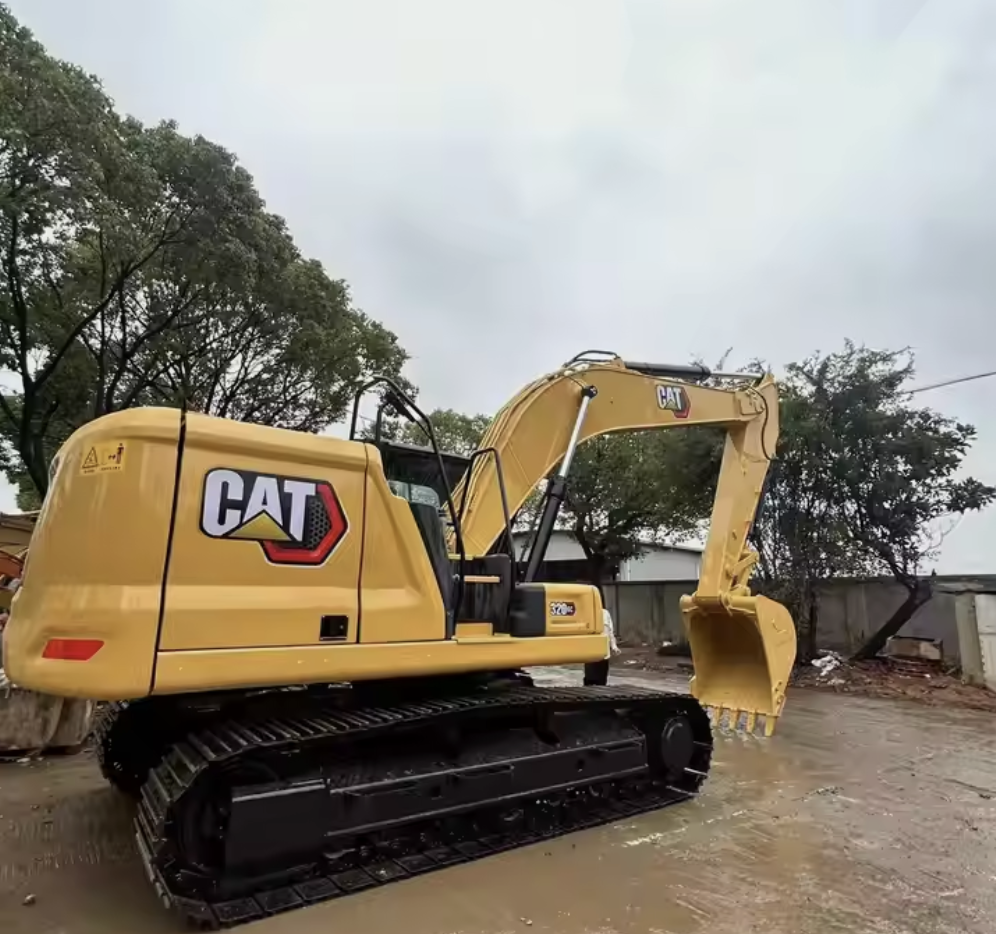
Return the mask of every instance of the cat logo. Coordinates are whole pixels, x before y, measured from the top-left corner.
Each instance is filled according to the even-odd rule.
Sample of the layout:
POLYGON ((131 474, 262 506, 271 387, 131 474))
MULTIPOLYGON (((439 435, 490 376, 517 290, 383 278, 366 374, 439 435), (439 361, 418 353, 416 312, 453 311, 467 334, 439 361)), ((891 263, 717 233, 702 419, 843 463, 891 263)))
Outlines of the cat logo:
POLYGON ((658 406, 664 410, 672 411, 676 418, 683 419, 688 417, 690 410, 690 402, 683 386, 672 384, 656 384, 658 406))
POLYGON ((335 492, 327 481, 277 476, 219 467, 208 472, 204 479, 200 526, 203 533, 212 538, 258 542, 267 560, 274 564, 316 567, 324 564, 348 532, 348 521, 335 492))

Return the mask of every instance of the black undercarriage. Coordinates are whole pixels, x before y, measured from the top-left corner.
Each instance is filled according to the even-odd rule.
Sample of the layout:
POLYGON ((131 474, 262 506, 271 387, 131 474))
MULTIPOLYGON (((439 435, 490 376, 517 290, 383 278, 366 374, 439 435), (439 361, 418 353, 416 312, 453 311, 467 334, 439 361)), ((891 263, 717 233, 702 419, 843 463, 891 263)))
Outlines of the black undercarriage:
POLYGON ((408 683, 161 698, 107 706, 95 731, 105 777, 138 799, 136 826, 139 848, 152 882, 163 899, 199 928, 229 926, 686 800, 696 795, 709 770, 713 739, 707 714, 692 697, 639 689, 607 687, 536 687, 524 676, 512 674, 485 682, 408 683))

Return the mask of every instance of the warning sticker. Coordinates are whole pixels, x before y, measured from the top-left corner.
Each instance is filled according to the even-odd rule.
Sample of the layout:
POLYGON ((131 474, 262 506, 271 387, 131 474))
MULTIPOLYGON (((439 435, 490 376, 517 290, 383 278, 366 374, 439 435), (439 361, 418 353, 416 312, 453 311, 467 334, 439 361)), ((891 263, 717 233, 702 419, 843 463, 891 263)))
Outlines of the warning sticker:
POLYGON ((124 442, 112 442, 85 447, 80 465, 80 472, 84 475, 100 474, 124 470, 126 448, 124 442))

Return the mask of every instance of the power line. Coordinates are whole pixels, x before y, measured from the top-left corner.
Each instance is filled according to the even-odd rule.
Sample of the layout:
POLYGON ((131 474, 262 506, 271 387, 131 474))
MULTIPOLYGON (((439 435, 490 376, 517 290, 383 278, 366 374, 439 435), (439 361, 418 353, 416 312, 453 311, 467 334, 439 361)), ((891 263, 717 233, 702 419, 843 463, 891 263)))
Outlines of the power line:
POLYGON ((919 393, 960 383, 972 381, 989 377, 996 376, 996 370, 978 374, 951 379, 920 387, 910 390, 910 394, 919 393))

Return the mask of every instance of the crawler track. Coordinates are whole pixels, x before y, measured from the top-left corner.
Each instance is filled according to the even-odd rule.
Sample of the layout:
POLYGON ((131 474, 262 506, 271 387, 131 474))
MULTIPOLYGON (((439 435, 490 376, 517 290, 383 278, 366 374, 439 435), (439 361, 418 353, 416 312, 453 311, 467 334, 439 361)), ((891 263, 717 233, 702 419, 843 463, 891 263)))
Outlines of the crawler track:
MULTIPOLYGON (((507 687, 377 706, 345 707, 307 694, 282 698, 280 709, 220 709, 172 742, 141 784, 136 823, 138 846, 150 878, 164 902, 201 929, 223 928, 659 808, 695 797, 709 770, 713 741, 707 713, 691 697, 638 689, 605 687, 566 688, 507 687)), ((127 787, 142 771, 109 756, 142 722, 132 707, 109 709, 98 730, 105 775, 127 787)))

